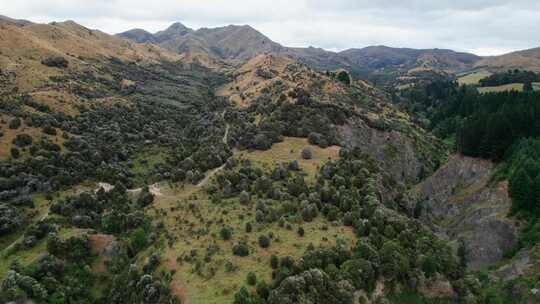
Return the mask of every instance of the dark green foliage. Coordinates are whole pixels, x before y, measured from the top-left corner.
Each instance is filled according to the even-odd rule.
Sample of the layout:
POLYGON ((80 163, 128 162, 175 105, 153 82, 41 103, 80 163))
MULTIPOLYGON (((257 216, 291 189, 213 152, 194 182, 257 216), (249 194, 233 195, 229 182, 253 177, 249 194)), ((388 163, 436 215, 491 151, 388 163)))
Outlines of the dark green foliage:
POLYGON ((510 70, 506 72, 502 73, 496 73, 480 80, 479 82, 482 87, 497 86, 514 83, 523 83, 525 84, 535 82, 540 82, 540 74, 535 73, 531 71, 529 71, 514 69, 516 70, 510 70))
POLYGON ((277 269, 279 266, 279 258, 275 255, 271 255, 270 262, 271 268, 273 269, 277 269))
POLYGON ((31 136, 27 134, 21 133, 23 134, 17 134, 15 138, 13 139, 12 143, 17 146, 20 147, 25 147, 31 145, 33 140, 31 136))
POLYGON ((261 248, 268 248, 270 245, 270 238, 268 236, 264 235, 260 235, 258 239, 258 243, 261 248))
POLYGON ((18 129, 21 125, 21 119, 17 117, 15 118, 13 118, 10 122, 8 127, 11 129, 18 129))
POLYGON ((224 240, 226 241, 231 239, 232 235, 232 231, 231 228, 227 227, 222 227, 220 230, 220 237, 224 240))
POLYGON ((154 195, 151 193, 150 193, 148 185, 142 188, 142 189, 137 200, 137 204, 143 208, 149 206, 153 203, 154 199, 154 195))
POLYGON ((43 132, 44 133, 50 135, 56 135, 57 133, 56 129, 50 126, 44 126, 42 130, 43 132))
POLYGON ((237 256, 244 257, 249 255, 249 250, 248 246, 244 243, 236 243, 232 248, 232 253, 237 256))
POLYGON ((20 156, 20 150, 18 148, 14 147, 13 146, 10 150, 10 154, 13 159, 18 159, 20 156))
POLYGON ((302 149, 301 154, 302 158, 308 160, 312 158, 312 153, 310 148, 306 147, 302 149))
POLYGON ((247 279, 246 280, 248 285, 253 286, 255 286, 257 283, 257 277, 255 273, 251 272, 250 271, 247 275, 247 279))
POLYGON ((351 83, 351 79, 349 73, 346 71, 341 71, 337 73, 337 79, 341 82, 346 85, 350 85, 351 83))
POLYGON ((245 231, 248 233, 252 232, 252 226, 251 222, 247 222, 245 225, 245 231))
POLYGON ((130 233, 128 240, 129 249, 135 254, 142 250, 143 249, 148 245, 148 235, 146 231, 142 228, 138 228, 136 229, 130 233))
POLYGON ((334 281, 324 272, 318 269, 311 269, 294 276, 289 277, 282 281, 277 288, 271 291, 268 300, 268 304, 291 304, 296 303, 315 304, 319 303, 334 304, 352 304, 354 288, 347 281, 343 282, 338 282, 334 281))
POLYGON ((68 62, 64 57, 60 56, 52 56, 50 57, 45 58, 40 62, 44 65, 51 67, 63 68, 67 68, 68 66, 68 62))
POLYGON ((151 229, 150 219, 140 209, 139 205, 129 199, 125 188, 121 183, 117 183, 112 191, 107 192, 100 190, 96 194, 90 193, 83 193, 77 196, 67 198, 53 203, 50 208, 51 212, 66 217, 75 227, 99 229, 104 232, 114 234, 120 234, 131 231, 137 228, 151 229))
POLYGON ((303 237, 305 233, 305 232, 303 227, 299 227, 297 231, 298 236, 303 237))

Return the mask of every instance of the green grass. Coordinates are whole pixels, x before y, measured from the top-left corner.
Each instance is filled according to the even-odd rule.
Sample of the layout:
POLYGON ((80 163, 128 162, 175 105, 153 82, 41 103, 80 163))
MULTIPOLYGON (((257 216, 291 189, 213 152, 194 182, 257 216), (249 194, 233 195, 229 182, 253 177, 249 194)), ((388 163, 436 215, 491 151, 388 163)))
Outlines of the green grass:
POLYGON ((165 163, 168 150, 162 147, 153 146, 146 148, 135 156, 133 162, 133 167, 131 167, 130 172, 136 175, 135 180, 135 185, 138 186, 145 184, 148 178, 147 173, 153 170, 155 165, 158 163, 165 163))
MULTIPOLYGON (((478 91, 481 93, 501 92, 515 90, 520 92, 523 91, 523 84, 519 83, 513 83, 511 84, 503 85, 499 86, 487 87, 478 87, 478 91)), ((540 83, 533 83, 533 89, 536 90, 540 90, 540 83)))
MULTIPOLYGON (((255 223, 255 206, 256 197, 252 198, 252 204, 245 206, 241 205, 236 198, 227 199, 218 204, 212 203, 200 187, 191 185, 173 186, 161 184, 162 196, 156 197, 152 213, 157 221, 163 221, 174 240, 171 247, 163 248, 162 270, 176 269, 171 287, 175 295, 189 298, 189 303, 198 304, 231 303, 235 293, 245 282, 247 273, 254 272, 258 278, 271 282, 270 256, 274 254, 280 257, 284 256, 301 257, 310 244, 319 247, 333 246, 339 238, 350 244, 356 239, 352 229, 339 224, 335 226, 320 215, 311 222, 291 221, 292 230, 286 227, 279 227, 278 223, 255 223), (232 246, 240 241, 246 242, 250 249, 250 256, 240 257, 232 255, 232 246), (258 236, 270 234, 274 235, 269 248, 264 249, 258 246, 258 236), (232 239, 228 241, 221 240, 218 233, 223 226, 231 227, 232 231, 232 239), (196 262, 185 262, 183 257, 190 256, 193 249, 197 251, 196 259, 203 265, 200 272, 196 272, 196 262), (219 248, 209 261, 204 261, 204 257, 210 245, 219 248), (225 265, 229 261, 238 268, 232 272, 226 272, 225 265), (250 233, 245 232, 245 224, 252 221, 254 230, 250 233), (296 234, 299 226, 304 228, 305 234, 302 238, 296 234), (196 212, 191 211, 190 205, 195 206, 196 212)), ((308 180, 316 175, 317 169, 323 161, 339 158, 337 146, 324 149, 308 144, 306 139, 296 138, 285 138, 284 142, 276 144, 268 151, 236 151, 236 155, 252 160, 252 165, 270 168, 276 162, 285 162, 297 159, 301 168, 307 172, 308 180), (300 151, 306 146, 310 146, 314 157, 310 160, 301 160, 300 151)))
MULTIPOLYGON (((39 241, 36 245, 31 248, 27 250, 21 250, 13 252, 10 247, 10 250, 5 249, 0 252, 0 278, 3 278, 5 274, 8 270, 11 264, 15 261, 19 263, 24 267, 29 265, 37 261, 47 253, 47 239, 45 238, 39 241)), ((77 229, 72 229, 64 228, 59 230, 59 236, 64 239, 74 236, 81 233, 81 230, 77 229)))
POLYGON ((479 87, 478 90, 481 93, 494 93, 508 91, 514 90, 519 91, 523 91, 523 84, 519 83, 511 83, 513 84, 508 84, 499 86, 487 87, 479 87))
POLYGON ((481 79, 488 77, 488 76, 492 75, 492 73, 488 71, 484 70, 477 70, 479 71, 474 71, 466 74, 458 75, 458 83, 461 85, 477 85, 481 79))
POLYGON ((269 168, 278 163, 291 162, 289 161, 297 160, 301 169, 308 175, 308 180, 312 180, 318 171, 319 166, 323 163, 329 160, 335 160, 339 158, 339 147, 335 146, 328 147, 323 149, 317 146, 312 145, 308 143, 307 139, 301 138, 285 137, 283 142, 274 144, 271 149, 264 151, 236 152, 235 155, 240 157, 244 157, 261 166, 269 168), (312 152, 312 158, 308 160, 302 159, 301 152, 304 147, 310 148, 312 152))

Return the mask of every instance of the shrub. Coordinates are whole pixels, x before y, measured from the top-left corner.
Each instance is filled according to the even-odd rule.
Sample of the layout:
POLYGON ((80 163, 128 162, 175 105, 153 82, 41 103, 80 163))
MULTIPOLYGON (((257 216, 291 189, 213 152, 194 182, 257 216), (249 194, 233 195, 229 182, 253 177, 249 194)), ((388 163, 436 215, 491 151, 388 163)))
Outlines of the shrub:
POLYGON ((247 222, 245 225, 245 231, 248 233, 252 232, 252 226, 251 222, 247 222))
POLYGON ((301 237, 303 237, 305 233, 305 232, 303 228, 304 227, 299 227, 297 231, 298 235, 301 237))
POLYGON ((26 134, 22 133, 24 134, 18 134, 12 141, 12 143, 20 147, 24 147, 32 144, 32 138, 30 135, 26 134))
POLYGON ((21 126, 21 122, 20 118, 17 117, 17 118, 12 119, 9 124, 9 128, 12 129, 17 129, 21 126))
POLYGON ((232 235, 232 232, 230 228, 228 227, 222 227, 220 231, 220 235, 222 239, 226 241, 231 239, 232 235))
POLYGON ((243 190, 240 194, 239 199, 240 203, 244 205, 245 205, 249 204, 250 200, 250 196, 248 192, 244 191, 243 190))
POLYGON ((338 72, 337 76, 337 80, 338 80, 344 84, 346 85, 350 85, 351 81, 350 77, 348 73, 348 72, 341 70, 343 71, 338 72))
POLYGON ((250 271, 247 275, 247 284, 251 286, 252 286, 256 285, 257 281, 257 278, 255 273, 251 272, 250 271))
POLYGON ((262 248, 268 248, 270 245, 270 239, 265 235, 260 235, 258 239, 259 246, 262 248))
POLYGON ((234 255, 244 257, 249 255, 249 249, 246 244, 242 243, 237 243, 239 244, 235 244, 232 248, 232 252, 234 255))
POLYGON ((56 135, 57 133, 56 129, 50 126, 45 126, 44 128, 43 126, 42 132, 49 135, 56 135))
POLYGON ((270 259, 270 264, 272 269, 277 269, 279 266, 279 260, 277 256, 276 255, 272 255, 270 259))
POLYGON ((20 153, 19 149, 18 149, 14 147, 12 147, 10 151, 12 158, 17 159, 20 157, 20 153))
POLYGON ((312 152, 310 148, 306 147, 302 149, 301 154, 302 158, 307 160, 312 158, 312 152))
POLYGON ((145 230, 142 228, 138 228, 132 232, 129 237, 128 241, 130 249, 135 253, 136 253, 140 251, 145 248, 148 242, 147 234, 145 230))
POLYGON ((68 62, 64 57, 60 56, 52 56, 50 57, 45 58, 40 62, 44 65, 51 67, 63 68, 67 68, 68 66, 68 62))

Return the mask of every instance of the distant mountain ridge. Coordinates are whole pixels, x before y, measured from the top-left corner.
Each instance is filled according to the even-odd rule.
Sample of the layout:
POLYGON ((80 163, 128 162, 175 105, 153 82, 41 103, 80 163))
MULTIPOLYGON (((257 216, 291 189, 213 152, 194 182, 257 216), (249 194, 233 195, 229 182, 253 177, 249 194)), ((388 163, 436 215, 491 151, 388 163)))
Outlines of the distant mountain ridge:
POLYGON ((340 68, 345 68, 356 74, 365 74, 377 69, 404 65, 411 68, 427 64, 452 72, 460 71, 471 67, 482 58, 472 54, 455 52, 451 50, 429 49, 422 50, 381 46, 372 46, 360 49, 350 49, 340 52, 334 52, 312 47, 304 48, 294 48, 283 46, 273 41, 255 29, 248 25, 239 26, 233 25, 215 28, 202 28, 198 30, 191 29, 178 22, 166 29, 153 34, 143 30, 136 29, 118 34, 118 36, 140 43, 155 43, 172 51, 183 53, 188 52, 203 53, 221 60, 237 62, 248 60, 261 53, 271 53, 290 57, 320 70, 332 70, 340 68))

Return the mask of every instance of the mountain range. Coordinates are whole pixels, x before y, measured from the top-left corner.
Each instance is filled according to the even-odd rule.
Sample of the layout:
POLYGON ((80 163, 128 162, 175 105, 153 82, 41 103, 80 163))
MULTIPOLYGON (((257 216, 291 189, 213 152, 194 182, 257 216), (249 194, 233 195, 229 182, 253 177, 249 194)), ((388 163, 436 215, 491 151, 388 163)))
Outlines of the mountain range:
POLYGON ((484 57, 468 53, 436 48, 428 49, 395 48, 384 46, 370 46, 363 48, 354 48, 338 52, 334 52, 312 47, 300 48, 287 47, 273 41, 255 29, 247 25, 240 26, 232 25, 215 28, 203 28, 196 30, 191 29, 180 23, 175 23, 166 29, 153 34, 141 29, 133 29, 116 35, 140 43, 150 43, 157 44, 171 51, 181 53, 200 53, 226 62, 237 63, 249 59, 260 53, 272 53, 278 55, 287 56, 320 70, 332 70, 343 68, 354 74, 362 76, 385 73, 398 73, 405 74, 416 68, 428 68, 452 73, 463 72, 475 69, 484 68, 492 70, 504 70, 518 68, 525 68, 536 71, 540 71, 540 48, 506 54, 501 56, 484 57))

